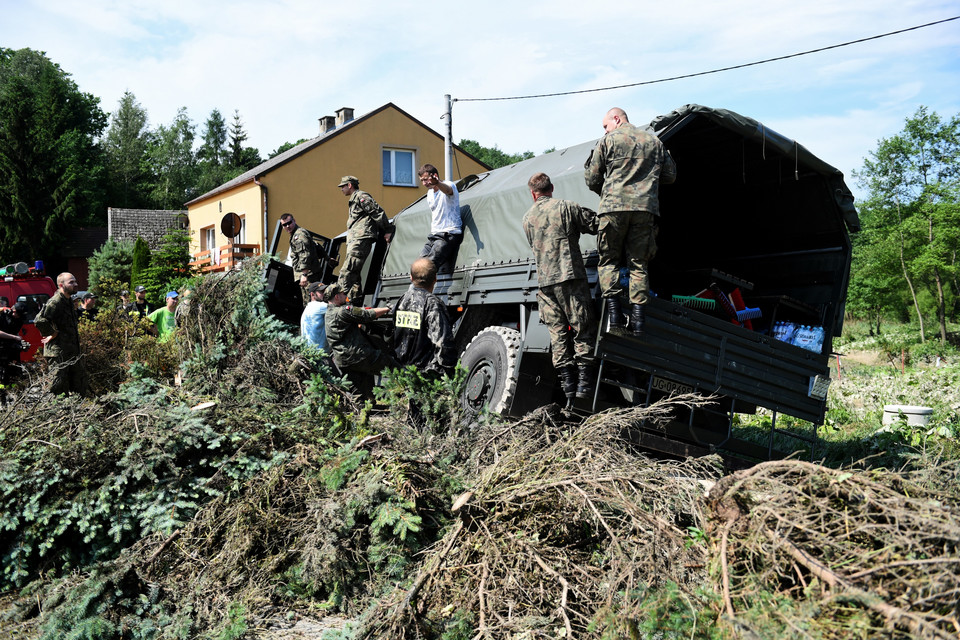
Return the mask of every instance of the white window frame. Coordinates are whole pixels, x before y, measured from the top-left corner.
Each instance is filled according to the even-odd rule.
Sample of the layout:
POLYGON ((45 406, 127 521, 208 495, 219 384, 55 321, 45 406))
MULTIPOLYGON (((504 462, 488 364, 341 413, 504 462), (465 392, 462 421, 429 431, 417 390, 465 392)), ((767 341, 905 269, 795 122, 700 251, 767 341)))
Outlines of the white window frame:
MULTIPOLYGON (((384 152, 389 152, 390 156, 390 174, 392 178, 396 178, 396 153, 399 152, 411 154, 411 182, 407 183, 399 183, 394 180, 389 182, 383 181, 383 186, 417 187, 419 186, 416 175, 418 150, 414 148, 395 146, 383 146, 381 149, 381 162, 383 162, 383 156, 384 152)), ((383 166, 381 166, 381 180, 383 176, 383 166)))

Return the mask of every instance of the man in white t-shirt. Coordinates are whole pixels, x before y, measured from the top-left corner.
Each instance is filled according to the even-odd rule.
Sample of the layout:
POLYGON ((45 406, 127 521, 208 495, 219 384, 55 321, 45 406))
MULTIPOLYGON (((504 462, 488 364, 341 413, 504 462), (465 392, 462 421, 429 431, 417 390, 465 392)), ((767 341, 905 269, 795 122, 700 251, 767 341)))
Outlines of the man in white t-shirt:
POLYGON ((459 200, 459 193, 455 184, 450 181, 440 181, 437 168, 430 164, 425 164, 417 171, 421 182, 428 190, 427 200, 432 216, 430 232, 420 256, 429 258, 436 265, 438 273, 443 266, 449 264, 445 271, 451 271, 463 236, 459 200))
POLYGON ((301 335, 306 341, 319 349, 328 351, 325 326, 325 316, 328 306, 323 300, 326 284, 315 282, 308 285, 307 290, 310 300, 303 312, 300 323, 301 335))

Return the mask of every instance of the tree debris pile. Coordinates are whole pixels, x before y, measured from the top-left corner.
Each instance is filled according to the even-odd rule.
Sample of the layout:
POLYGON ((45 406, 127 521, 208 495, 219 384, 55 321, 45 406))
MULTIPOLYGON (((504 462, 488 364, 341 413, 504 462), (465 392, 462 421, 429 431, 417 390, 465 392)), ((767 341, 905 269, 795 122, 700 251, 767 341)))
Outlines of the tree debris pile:
POLYGON ((720 567, 720 586, 727 616, 746 627, 764 628, 763 636, 779 626, 789 636, 802 629, 817 629, 821 638, 869 637, 957 638, 960 628, 960 463, 906 472, 836 470, 797 460, 766 462, 724 478, 710 491, 710 533, 720 567), (793 611, 785 615, 775 605, 789 600, 793 611))
POLYGON ((695 593, 706 578, 706 546, 691 544, 691 531, 701 531, 705 525, 701 509, 704 488, 699 479, 715 480, 722 475, 722 463, 717 457, 681 462, 655 462, 629 449, 619 435, 622 426, 670 412, 669 403, 594 416, 580 425, 557 424, 549 412, 540 410, 514 425, 493 427, 494 434, 479 438, 472 459, 476 474, 467 483, 470 489, 454 503, 458 520, 428 554, 412 584, 380 603, 360 637, 393 638, 439 637, 459 625, 473 628, 478 638, 524 637, 528 638, 591 637, 597 633, 619 638, 641 627, 649 612, 647 593, 672 584, 687 593, 695 593))
POLYGON ((92 399, 20 394, 0 417, 0 593, 17 599, 0 617, 0 637, 101 640, 236 639, 298 616, 340 613, 360 620, 348 638, 464 640, 478 638, 838 638, 957 637, 960 584, 960 464, 937 462, 927 453, 902 470, 832 469, 795 460, 761 464, 726 477, 720 458, 658 462, 636 451, 623 433, 641 420, 654 423, 702 399, 681 396, 650 406, 600 414, 578 423, 548 407, 514 423, 458 413, 456 381, 418 388, 411 371, 394 376, 381 395, 386 412, 353 406, 318 357, 263 312, 256 268, 229 277, 205 279, 195 287, 179 338, 181 383, 149 366, 131 364, 120 390, 92 399), (421 429, 410 426, 409 400, 423 407, 421 429))

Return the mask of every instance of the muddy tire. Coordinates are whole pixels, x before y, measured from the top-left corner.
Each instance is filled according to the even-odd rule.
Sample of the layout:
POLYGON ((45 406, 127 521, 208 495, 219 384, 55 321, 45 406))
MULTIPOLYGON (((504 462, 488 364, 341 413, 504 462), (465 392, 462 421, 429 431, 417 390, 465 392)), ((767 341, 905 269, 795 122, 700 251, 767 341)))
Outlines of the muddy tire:
POLYGON ((519 331, 505 327, 496 326, 486 328, 479 332, 467 346, 461 357, 461 364, 467 371, 467 381, 461 396, 462 407, 469 412, 476 413, 485 407, 490 411, 496 413, 505 413, 511 408, 517 387, 521 346, 521 337, 519 331))

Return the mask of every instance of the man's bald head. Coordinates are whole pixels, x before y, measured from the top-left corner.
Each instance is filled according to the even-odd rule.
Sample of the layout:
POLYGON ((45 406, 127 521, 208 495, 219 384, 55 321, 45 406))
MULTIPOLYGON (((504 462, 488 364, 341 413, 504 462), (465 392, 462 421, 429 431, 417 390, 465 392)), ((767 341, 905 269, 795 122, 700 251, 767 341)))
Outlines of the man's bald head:
POLYGON ((614 130, 623 124, 629 122, 627 115, 624 110, 618 107, 614 107, 609 110, 604 117, 602 123, 604 130, 608 133, 614 130))
POLYGON ((433 261, 425 257, 416 260, 412 263, 410 273, 411 281, 417 286, 431 291, 436 281, 436 276, 437 270, 433 261))

